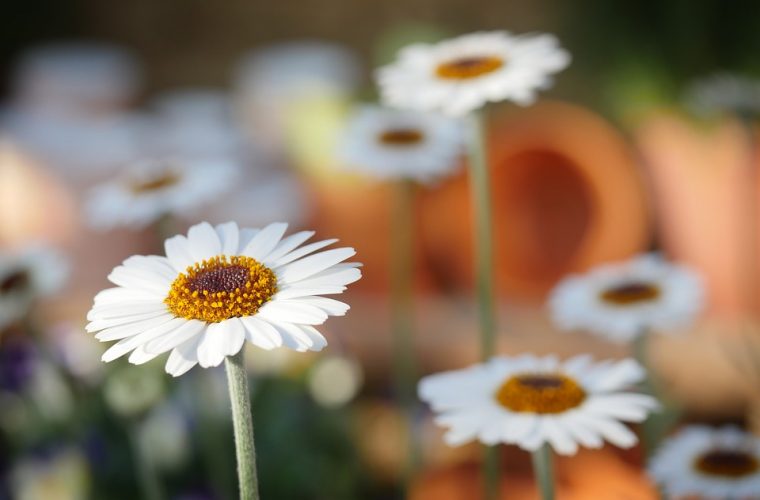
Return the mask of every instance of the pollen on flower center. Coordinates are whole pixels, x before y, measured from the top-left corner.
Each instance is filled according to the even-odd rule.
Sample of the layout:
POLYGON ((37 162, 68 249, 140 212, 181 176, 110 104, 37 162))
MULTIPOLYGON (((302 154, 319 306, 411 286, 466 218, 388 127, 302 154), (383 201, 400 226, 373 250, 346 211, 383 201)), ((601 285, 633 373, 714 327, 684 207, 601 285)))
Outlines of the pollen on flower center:
POLYGON ((661 292, 660 288, 654 284, 645 282, 629 282, 616 285, 604 291, 600 294, 600 298, 606 302, 615 305, 622 306, 655 300, 660 296, 661 292))
POLYGON ((25 270, 17 270, 0 279, 0 294, 7 294, 17 290, 21 290, 28 287, 30 279, 29 273, 25 270))
POLYGON ((749 475, 757 472, 760 468, 760 464, 754 456, 744 451, 736 450, 715 449, 701 455, 695 460, 694 465, 695 469, 703 474, 728 478, 737 478, 749 475))
POLYGON ((131 190, 135 193, 143 193, 161 190, 179 183, 180 177, 178 173, 171 171, 167 171, 162 174, 147 180, 135 180, 131 181, 130 186, 131 190))
POLYGON ((424 135, 421 131, 413 128, 399 128, 387 130, 381 133, 378 138, 379 142, 386 145, 395 146, 409 146, 418 144, 423 141, 424 135))
POLYGON ((512 411, 545 414, 561 413, 578 406, 585 400, 586 394, 582 387, 571 378, 560 374, 521 374, 510 377, 500 386, 495 395, 496 400, 504 407, 512 411))
POLYGON ((491 56, 470 56, 458 58, 439 64, 436 68, 435 72, 438 77, 446 79, 463 80, 475 78, 494 72, 504 66, 505 62, 502 58, 491 56))
POLYGON ((245 256, 229 256, 221 255, 193 265, 175 279, 164 301, 174 315, 189 319, 195 319, 211 323, 218 322, 234 317, 252 316, 277 292, 277 280, 273 271, 256 260, 245 256))

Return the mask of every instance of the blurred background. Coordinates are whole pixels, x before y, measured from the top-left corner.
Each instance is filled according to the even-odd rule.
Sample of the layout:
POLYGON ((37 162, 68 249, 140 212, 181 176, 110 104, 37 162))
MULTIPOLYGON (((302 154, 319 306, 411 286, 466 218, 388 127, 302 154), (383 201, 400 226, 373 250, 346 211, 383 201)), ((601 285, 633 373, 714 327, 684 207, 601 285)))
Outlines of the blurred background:
MULTIPOLYGON (((161 240, 202 219, 256 227, 279 219, 356 247, 365 275, 344 297, 352 312, 324 326, 330 346, 321 354, 249 350, 262 496, 271 499, 400 499, 408 422, 394 402, 389 311, 390 186, 343 172, 334 154, 353 105, 377 99, 370 74, 405 44, 486 29, 555 33, 574 61, 537 105, 525 109, 506 104, 489 107, 499 312, 499 351, 623 356, 628 349, 588 335, 555 332, 543 307, 547 292, 564 275, 653 250, 698 269, 708 284, 709 306, 694 329, 653 338, 649 359, 681 421, 738 422, 760 430, 758 315, 760 308, 758 140, 755 124, 742 113, 711 112, 689 94, 694 82, 719 72, 760 79, 759 3, 747 0, 732 2, 483 1, 441 0, 223 2, 138 0, 117 4, 84 0, 12 2, 3 5, 5 24, 0 33, 0 463, 0 499, 142 499, 137 483, 146 463, 159 472, 161 495, 174 499, 227 499, 235 496, 233 444, 223 372, 197 369, 175 381, 163 373, 162 359, 137 369, 123 360, 106 365, 99 361, 104 347, 84 331, 86 313, 110 270, 131 254, 162 253, 161 240), (236 169, 239 180, 225 194, 192 209, 144 226, 97 228, 88 222, 86 202, 93 187, 120 177, 129 164, 164 155, 208 160, 236 169), (43 271, 51 286, 32 288, 30 251, 43 247, 58 255, 43 271), (28 300, 18 301, 19 288, 35 289, 28 300)), ((467 178, 462 168, 453 178, 415 190, 415 344, 420 373, 463 367, 478 360, 467 178)), ((603 449, 558 462, 563 498, 656 498, 642 471, 641 452, 603 449)), ((412 499, 463 499, 477 484, 478 446, 447 449, 429 414, 420 406, 416 432, 422 442, 425 466, 410 479, 412 499)), ((521 452, 506 449, 511 498, 535 498, 528 459, 521 452)))

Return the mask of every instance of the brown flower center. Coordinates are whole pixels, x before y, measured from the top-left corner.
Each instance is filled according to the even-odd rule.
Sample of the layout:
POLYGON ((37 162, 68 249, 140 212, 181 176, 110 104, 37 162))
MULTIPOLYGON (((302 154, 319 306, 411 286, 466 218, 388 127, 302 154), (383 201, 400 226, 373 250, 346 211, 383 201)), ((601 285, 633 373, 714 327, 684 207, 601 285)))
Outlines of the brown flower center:
POLYGON ((607 303, 618 306, 622 306, 636 304, 655 300, 659 298, 661 291, 657 285, 651 283, 641 282, 629 282, 614 286, 604 291, 600 294, 600 298, 607 303))
POLYGON ((244 256, 235 256, 229 257, 222 255, 195 264, 179 275, 172 284, 169 293, 164 301, 171 312, 176 316, 208 322, 218 322, 234 317, 241 317, 254 315, 262 305, 268 301, 277 291, 277 280, 273 271, 252 258, 244 256))
POLYGON ((0 279, 0 295, 7 294, 26 289, 30 284, 30 278, 29 274, 26 270, 20 269, 13 272, 0 279))
POLYGON ((505 61, 499 57, 489 56, 471 56, 454 59, 440 64, 436 67, 435 73, 438 77, 446 79, 461 80, 465 80, 479 77, 493 72, 504 66, 505 61))
POLYGON ((424 135, 421 131, 411 128, 399 128, 395 129, 391 129, 381 133, 378 138, 379 142, 385 145, 394 146, 399 146, 404 147, 418 144, 423 141, 424 135))
POLYGON ((495 395, 496 400, 504 407, 512 411, 545 414, 561 413, 578 406, 585 400, 586 394, 582 387, 573 379, 561 374, 523 374, 510 377, 500 386, 495 395))
POLYGON ((737 450, 727 450, 715 449, 702 455, 695 460, 694 466, 699 472, 707 475, 718 476, 726 478, 738 478, 756 473, 760 468, 760 464, 755 456, 743 451, 737 450))
POLYGON ((130 184, 130 188, 134 193, 138 194, 162 190, 177 184, 180 180, 179 174, 175 172, 167 170, 161 174, 152 178, 145 180, 133 180, 130 184))

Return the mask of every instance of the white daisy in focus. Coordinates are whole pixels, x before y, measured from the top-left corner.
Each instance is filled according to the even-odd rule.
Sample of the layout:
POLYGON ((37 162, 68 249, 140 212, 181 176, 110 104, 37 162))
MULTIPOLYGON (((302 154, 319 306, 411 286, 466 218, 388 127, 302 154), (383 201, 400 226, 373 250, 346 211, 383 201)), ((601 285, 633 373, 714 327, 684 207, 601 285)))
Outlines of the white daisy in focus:
POLYGON ((594 363, 589 355, 580 355, 562 362, 553 356, 540 357, 522 355, 517 357, 495 357, 487 362, 464 369, 424 377, 419 384, 418 391, 421 399, 429 403, 437 414, 436 423, 449 429, 444 438, 448 445, 457 446, 476 439, 485 444, 514 444, 525 450, 536 451, 546 442, 560 455, 574 455, 580 447, 601 448, 605 439, 618 447, 629 448, 637 443, 637 436, 620 422, 641 422, 659 405, 655 399, 647 395, 621 391, 644 379, 645 370, 632 359, 594 363))
POLYGON ((283 346, 299 351, 320 351, 327 343, 314 326, 321 324, 330 316, 343 316, 349 308, 347 304, 321 296, 342 293, 348 285, 361 277, 358 263, 344 261, 356 254, 353 248, 339 248, 316 252, 338 240, 325 240, 303 245, 315 233, 305 230, 283 238, 287 224, 275 223, 260 229, 238 229, 237 223, 231 222, 214 227, 204 222, 190 228, 187 236, 177 235, 165 241, 166 256, 132 256, 114 269, 108 279, 118 287, 106 289, 97 295, 88 316, 87 331, 97 332, 96 338, 102 341, 119 341, 103 354, 103 361, 109 362, 131 352, 129 362, 142 364, 166 352, 172 351, 165 366, 168 373, 178 377, 199 363, 203 368, 219 365, 225 357, 239 352, 246 341, 267 350, 283 346))
POLYGON ((549 306, 554 322, 562 330, 587 330, 614 341, 626 342, 652 329, 660 331, 684 328, 692 322, 703 307, 705 292, 701 278, 689 268, 667 262, 657 254, 645 254, 625 262, 600 266, 582 275, 571 275, 560 282, 549 295, 549 306))
POLYGON ((132 165, 117 178, 95 187, 89 194, 85 208, 87 220, 94 229, 106 230, 121 226, 140 228, 147 226, 165 215, 187 216, 200 206, 213 203, 233 185, 239 170, 230 162, 213 160, 191 161, 159 160, 147 160, 132 165))
POLYGON ((459 157, 462 153, 463 139, 461 123, 457 120, 434 114, 391 109, 378 106, 365 105, 360 107, 349 122, 339 152, 339 158, 347 168, 382 180, 404 178, 425 182, 429 182, 451 173, 457 167, 459 157))
POLYGON ((568 66, 570 59, 569 53, 560 47, 556 38, 548 34, 514 36, 503 31, 473 33, 434 44, 417 44, 406 47, 399 52, 397 61, 378 70, 376 75, 384 103, 390 106, 416 110, 435 111, 450 115, 464 115, 490 102, 510 100, 520 105, 528 105, 535 101, 537 91, 547 89, 552 83, 552 75, 568 66))
POLYGON ((67 279, 69 268, 68 263, 62 255, 52 249, 39 245, 29 247, 16 252, 4 254, 0 253, 0 330, 23 317, 34 303, 36 299, 47 296, 61 289, 67 279))
POLYGON ((661 486, 668 497, 677 498, 694 496, 705 499, 756 498, 760 495, 760 439, 731 425, 716 430, 705 426, 690 426, 681 430, 673 437, 663 442, 651 460, 648 469, 649 475, 661 486))
POLYGON ((727 73, 720 73, 696 81, 689 88, 686 95, 686 103, 691 109, 700 114, 733 113, 743 116, 760 116, 760 80, 753 79, 727 73))

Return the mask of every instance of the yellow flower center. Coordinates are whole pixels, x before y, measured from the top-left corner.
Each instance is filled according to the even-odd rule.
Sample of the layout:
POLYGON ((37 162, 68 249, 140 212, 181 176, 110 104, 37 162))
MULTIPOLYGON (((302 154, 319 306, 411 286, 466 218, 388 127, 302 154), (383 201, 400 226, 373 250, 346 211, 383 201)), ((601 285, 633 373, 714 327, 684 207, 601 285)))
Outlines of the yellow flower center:
POLYGON ((385 131, 379 135, 378 139, 380 143, 391 146, 409 146, 419 144, 425 138, 421 131, 411 128, 399 128, 385 131))
POLYGON ((461 80, 473 79, 493 72, 504 66, 505 62, 502 58, 491 56, 471 56, 454 59, 440 64, 436 68, 435 72, 438 77, 446 79, 461 80))
POLYGON ((607 303, 618 306, 623 306, 636 304, 655 300, 659 298, 661 291, 659 287, 652 283, 640 282, 629 282, 623 284, 617 285, 604 291, 600 294, 600 298, 607 303))
POLYGON ((500 386, 495 395, 496 400, 504 407, 512 411, 545 414, 561 413, 578 406, 585 400, 586 394, 582 387, 575 381, 569 377, 559 374, 521 374, 510 377, 500 386))
POLYGON ((211 323, 223 321, 230 318, 254 315, 277 291, 277 280, 273 271, 256 260, 245 256, 229 256, 221 255, 190 266, 185 273, 180 273, 174 281, 164 302, 175 316, 190 319, 195 319, 211 323))
POLYGON ((760 468, 757 458, 749 453, 738 450, 725 450, 715 449, 700 456, 694 461, 694 466, 696 470, 703 474, 728 478, 738 478, 756 473, 760 468))
POLYGON ((4 277, 0 278, 0 295, 8 294, 25 289, 30 285, 30 278, 29 274, 26 270, 20 269, 9 274, 4 277))
POLYGON ((157 176, 147 180, 133 180, 130 184, 130 188, 134 193, 138 194, 162 190, 177 184, 180 180, 180 174, 168 170, 157 176))

